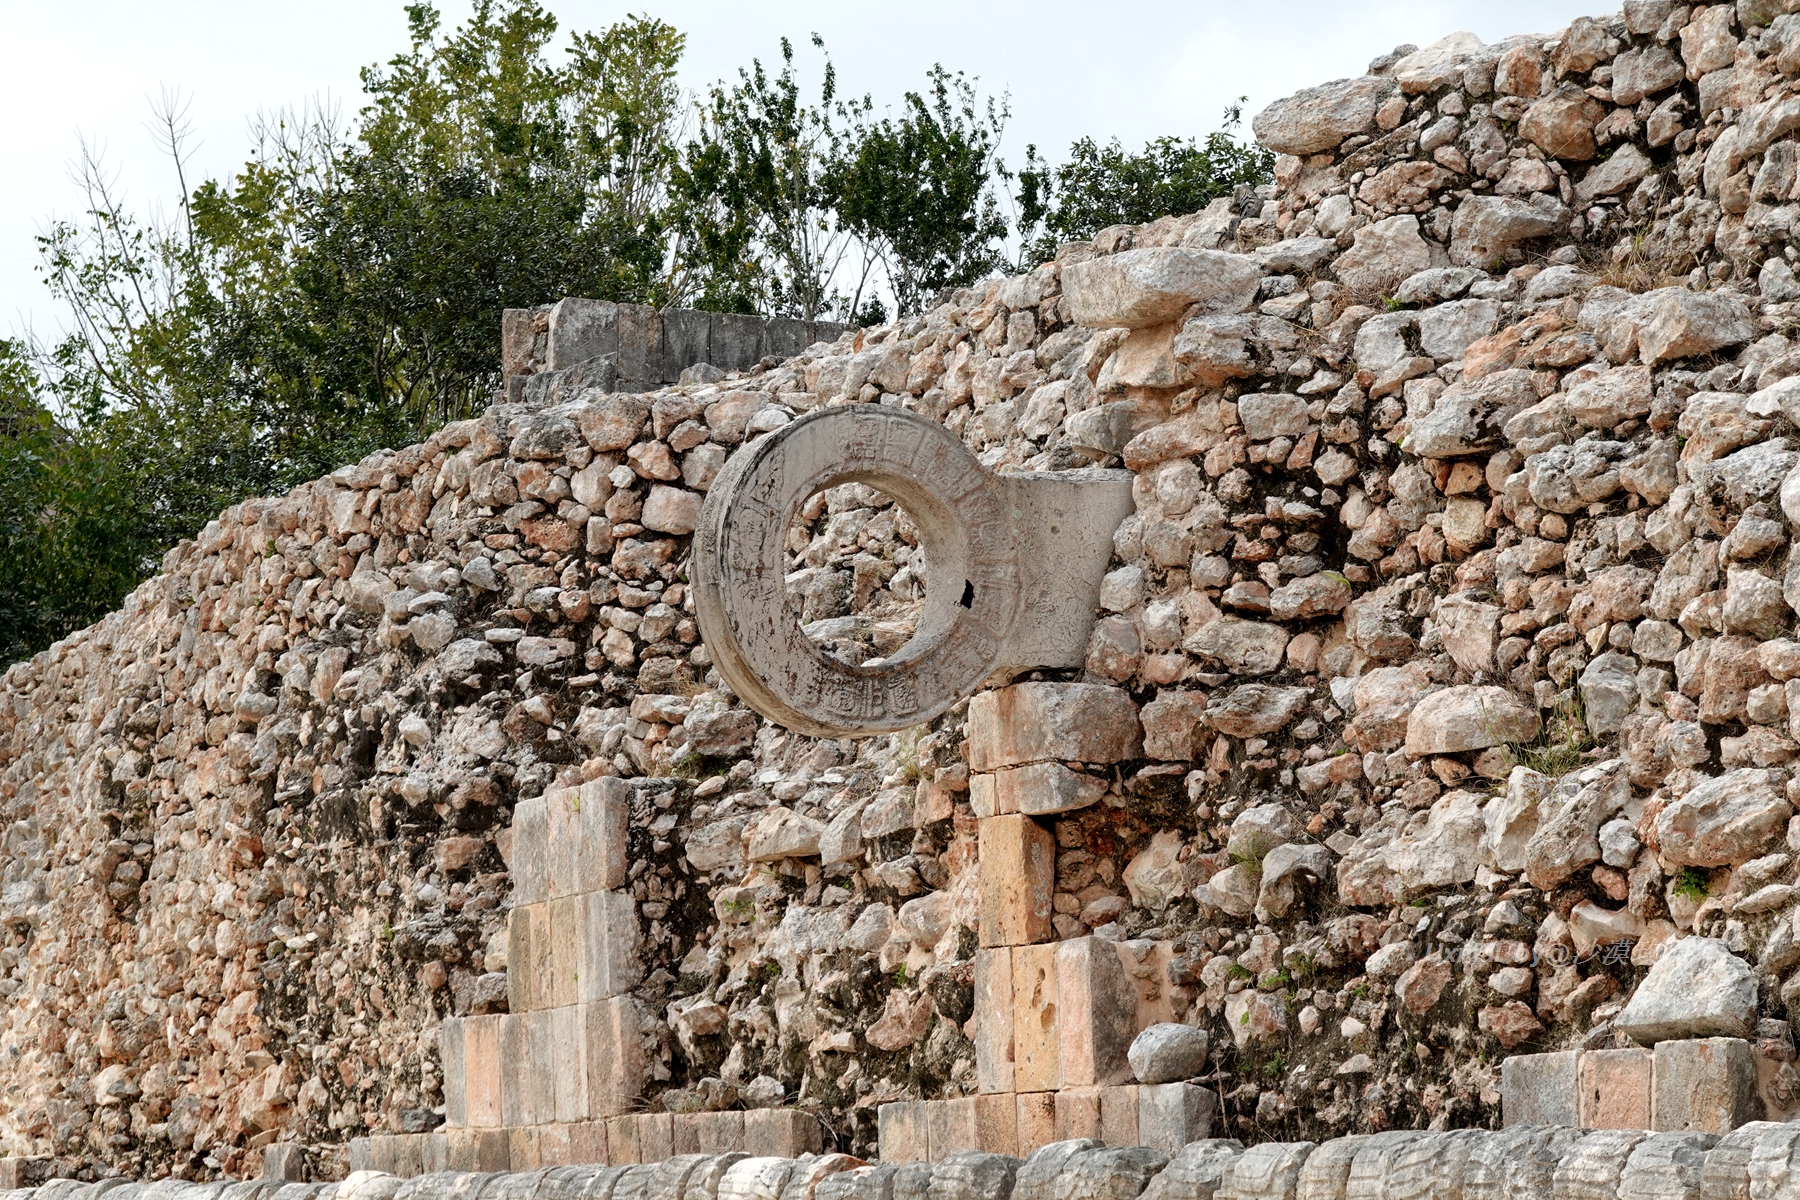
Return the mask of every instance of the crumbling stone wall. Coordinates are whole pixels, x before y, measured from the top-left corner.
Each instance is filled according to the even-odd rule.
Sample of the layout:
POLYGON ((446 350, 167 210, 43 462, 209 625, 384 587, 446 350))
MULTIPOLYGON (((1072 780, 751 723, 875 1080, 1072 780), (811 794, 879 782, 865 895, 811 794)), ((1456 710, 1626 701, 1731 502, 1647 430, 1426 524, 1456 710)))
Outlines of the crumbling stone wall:
MULTIPOLYGON (((909 733, 848 743, 803 738, 762 722, 719 686, 690 614, 683 564, 702 495, 733 448, 821 404, 894 403, 944 422, 997 470, 1122 465, 1138 473, 1084 670, 1037 674, 1115 689, 1136 709, 1141 748, 1118 762, 1059 761, 1068 809, 1033 816, 1057 847, 1049 934, 1167 942, 1171 1015, 1210 1030, 1221 1133, 1262 1142, 1497 1123, 1502 1057, 1714 1029, 1704 993, 1655 996, 1656 1026, 1619 1021, 1660 944, 1697 932, 1719 941, 1749 980, 1765 1110, 1785 1115, 1799 1094, 1785 1015, 1799 992, 1792 852, 1797 650, 1790 523, 1800 519, 1795 185, 1800 19, 1777 0, 1700 7, 1636 0, 1620 15, 1486 48, 1461 35, 1271 106, 1254 127, 1279 157, 1276 186, 1071 247, 1034 272, 962 291, 926 315, 814 345, 786 362, 633 396, 593 386, 578 362, 427 440, 223 514, 109 618, 5 673, 0 711, 0 1142, 59 1171, 240 1172, 257 1145, 429 1129, 441 1119, 440 1020, 504 1008, 511 812, 519 800, 610 774, 633 780, 627 891, 642 922, 641 1030, 650 1108, 784 1103, 817 1112, 840 1150, 871 1151, 880 1104, 975 1093, 974 992, 981 896, 977 800, 1002 783, 965 754, 971 705, 909 733)), ((793 538, 795 610, 836 653, 867 656, 900 644, 927 572, 902 511, 853 486, 811 504, 793 538)))

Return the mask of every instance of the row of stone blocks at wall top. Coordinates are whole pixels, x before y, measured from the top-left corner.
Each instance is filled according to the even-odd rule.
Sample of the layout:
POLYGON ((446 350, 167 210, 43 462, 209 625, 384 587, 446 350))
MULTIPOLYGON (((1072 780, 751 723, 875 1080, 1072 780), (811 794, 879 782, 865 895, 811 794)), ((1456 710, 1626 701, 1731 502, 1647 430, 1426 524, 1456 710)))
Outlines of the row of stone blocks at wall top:
POLYGON ((1232 1140, 1190 1142, 1172 1158, 1148 1147, 1112 1148, 1093 1138, 1054 1142, 1024 1158, 966 1150, 939 1162, 867 1164, 843 1154, 754 1157, 743 1153, 677 1155, 656 1164, 552 1167, 525 1172, 438 1171, 407 1178, 360 1169, 338 1184, 286 1184, 277 1180, 212 1184, 55 1181, 35 1189, 0 1191, 0 1200, 250 1200, 741 1200, 1252 1200, 1712 1200, 1782 1200, 1800 1189, 1800 1123, 1756 1122, 1727 1134, 1523 1126, 1501 1131, 1391 1132, 1334 1139, 1323 1144, 1272 1142, 1246 1148, 1232 1140))
POLYGON ((746 371, 767 357, 790 358, 819 341, 833 341, 852 327, 838 323, 678 309, 660 310, 647 306, 581 298, 566 298, 553 305, 504 310, 502 320, 502 365, 511 401, 527 377, 610 356, 616 377, 609 390, 640 392, 677 382, 685 369, 704 363, 725 371, 746 371))
POLYGON ((888 1103, 879 1108, 880 1160, 891 1163, 940 1161, 960 1152, 973 1151, 1024 1157, 1054 1142, 1094 1138, 1116 1147, 1144 1147, 1172 1156, 1188 1144, 1209 1138, 1219 1105, 1214 1091, 1189 1083, 1067 1089, 1055 1092, 989 1094, 946 1100, 888 1103))
POLYGON ((1504 1125, 1572 1125, 1600 1129, 1649 1129, 1660 1132, 1691 1130, 1722 1134, 1766 1117, 1779 1120, 1787 1117, 1759 1094, 1759 1065, 1764 1064, 1751 1043, 1740 1038, 1718 1037, 1661 1041, 1652 1048, 1633 1047, 1511 1056, 1502 1062, 1502 1108, 1504 1125))

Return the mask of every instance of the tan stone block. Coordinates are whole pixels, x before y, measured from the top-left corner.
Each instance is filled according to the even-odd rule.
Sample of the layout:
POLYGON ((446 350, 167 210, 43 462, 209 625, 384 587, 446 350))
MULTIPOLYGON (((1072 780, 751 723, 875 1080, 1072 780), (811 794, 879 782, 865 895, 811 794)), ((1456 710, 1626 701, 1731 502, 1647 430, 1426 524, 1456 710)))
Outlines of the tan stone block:
POLYGON ((509 1133, 502 1129, 463 1129, 446 1131, 446 1170, 468 1173, 494 1173, 512 1170, 509 1133))
POLYGON ((642 979, 641 928, 634 900, 629 893, 618 891, 595 891, 572 900, 577 916, 578 959, 576 969, 576 1002, 588 1003, 623 995, 642 979))
POLYGON ((383 1172, 401 1178, 412 1178, 423 1174, 424 1135, 371 1135, 365 1140, 366 1147, 361 1155, 357 1155, 364 1163, 363 1169, 383 1172))
POLYGON ((1011 954, 1013 969, 1013 1004, 1014 1075, 1015 1089, 1020 1092, 1051 1092, 1061 1087, 1058 981, 1056 971, 1056 947, 1052 945, 1013 947, 1011 954))
POLYGON ((1100 1137, 1112 1146, 1134 1146, 1140 1144, 1139 1107, 1139 1088, 1135 1085, 1100 1088, 1100 1137))
POLYGON ((552 1042, 550 1062, 555 1066, 551 1073, 555 1120, 562 1123, 585 1122, 589 1117, 586 1075, 589 1062, 586 1044, 586 1027, 579 1007, 572 1005, 551 1010, 549 1014, 552 1042))
POLYGON ((1002 769, 994 773, 995 804, 999 812, 1041 817, 1075 811, 1097 804, 1107 792, 1107 782, 1097 777, 1074 771, 1060 763, 1046 762, 1021 767, 1002 769))
POLYGON ((578 1001, 577 985, 581 956, 577 916, 580 900, 572 895, 551 900, 548 904, 550 935, 550 948, 545 1007, 551 1009, 573 1005, 578 1001))
POLYGON ((637 1164, 643 1162, 637 1115, 611 1117, 605 1121, 609 1165, 619 1166, 637 1164))
POLYGON ((673 1116, 667 1113, 647 1113, 636 1116, 637 1126, 638 1147, 642 1162, 651 1163, 661 1162, 673 1156, 673 1116))
POLYGON ((1135 1033, 1137 989, 1126 971, 1115 944, 1092 936, 1057 943, 1055 965, 1058 998, 1059 1060, 1063 1087, 1102 1087, 1126 1083, 1133 1077, 1126 1055, 1135 1033))
POLYGON ((1654 1059, 1652 1050, 1633 1047, 1624 1049, 1581 1051, 1577 1062, 1578 1120, 1581 1127, 1596 1129, 1650 1129, 1652 1120, 1651 1105, 1654 1059))
POLYGON ((1123 689, 1103 685, 1036 682, 979 692, 969 702, 970 763, 972 771, 987 772, 1002 767, 1045 761, 1109 763, 1126 761, 1142 756, 1142 732, 1136 705, 1123 689))
MULTIPOLYGON (((449 1170, 449 1138, 443 1128, 424 1135, 421 1152, 421 1174, 430 1174, 449 1170)), ((264 1148, 264 1161, 262 1179, 288 1179, 287 1175, 271 1174, 273 1169, 297 1170, 301 1177, 290 1182, 304 1182, 304 1163, 291 1163, 279 1159, 271 1163, 269 1154, 271 1150, 285 1149, 289 1144, 278 1143, 264 1148)))
POLYGON ((818 1154, 822 1148, 822 1132, 818 1119, 811 1113, 789 1108, 750 1109, 743 1113, 742 1150, 753 1156, 796 1158, 804 1154, 818 1154))
POLYGON ((466 1128, 468 1124, 466 1094, 466 1071, 464 1055, 464 1024, 462 1018, 448 1017, 440 1023, 440 1054, 445 1102, 445 1127, 456 1129, 466 1128))
POLYGON ((1005 947, 977 950, 974 968, 974 999, 976 1018, 975 1048, 978 1089, 981 1093, 1009 1093, 1014 1091, 1014 1058, 1013 1027, 1014 1011, 1012 949, 1005 947))
POLYGON ((980 891, 980 944, 985 947, 1026 945, 1043 942, 1051 938, 1052 895, 1054 884, 1055 844, 1053 835, 1031 818, 1016 814, 993 817, 979 822, 980 891))
POLYGON ((975 817, 984 819, 1016 812, 1016 794, 1009 792, 1003 795, 998 790, 996 777, 993 773, 974 774, 970 778, 970 801, 975 817), (1014 803, 1014 808, 1002 807, 1008 803, 1014 803))
POLYGON ((499 1014, 466 1017, 463 1022, 465 1111, 468 1127, 476 1129, 497 1129, 502 1127, 501 1028, 506 1016, 499 1014))
MULTIPOLYGON (((531 906, 531 934, 530 956, 526 963, 531 977, 525 982, 529 1006, 526 1011, 544 1010, 554 1006, 554 983, 556 971, 550 905, 548 901, 531 906)), ((509 956, 509 971, 513 965, 509 956)))
POLYGON ((1101 1137, 1101 1115, 1100 1088, 1064 1088, 1055 1094, 1055 1117, 1056 1139, 1060 1141, 1101 1137))
POLYGON ((1190 1083, 1138 1085, 1138 1144, 1148 1146, 1172 1157, 1189 1143, 1210 1138, 1219 1103, 1216 1092, 1190 1083))
POLYGON ((578 835, 579 797, 576 788, 560 788, 545 792, 542 798, 546 809, 546 899, 553 901, 574 896, 577 891, 575 884, 575 847, 578 835))
POLYGON ((555 1167, 571 1165, 571 1127, 568 1123, 556 1122, 538 1127, 539 1141, 538 1145, 539 1163, 540 1167, 555 1167))
POLYGON ((1010 1093, 984 1094, 975 1097, 978 1149, 984 1152, 1017 1156, 1019 1153, 1018 1097, 1010 1093))
POLYGON ((515 1127, 507 1131, 509 1136, 509 1157, 512 1170, 519 1171, 536 1170, 546 1165, 540 1152, 540 1126, 515 1127))
POLYGON ((880 1161, 887 1163, 928 1162, 928 1153, 925 1102, 905 1101, 880 1105, 878 1109, 878 1144, 880 1161))
POLYGON ((1506 1128, 1524 1124, 1576 1126, 1579 1119, 1578 1051, 1512 1056, 1502 1060, 1501 1086, 1503 1123, 1506 1128))
POLYGON ((579 893, 621 889, 627 885, 629 864, 627 852, 632 788, 627 781, 614 777, 603 777, 580 786, 578 796, 580 805, 575 846, 575 885, 579 893))
POLYGON ((1743 1038, 1706 1038, 1659 1042, 1654 1048, 1651 1128, 1658 1132, 1693 1130, 1723 1134, 1762 1117, 1753 1047, 1743 1038))
POLYGON ((589 1118, 615 1116, 629 1110, 640 1096, 648 1071, 643 1052, 639 1012, 636 1002, 627 996, 577 1006, 582 1014, 587 1060, 586 1082, 589 1118))
POLYGON ((1017 1120, 1019 1136, 1019 1149, 1013 1153, 1022 1158, 1027 1157, 1036 1150, 1057 1140, 1055 1092, 1039 1092, 1017 1094, 1017 1120))
POLYGON ((935 1162, 960 1151, 976 1150, 980 1149, 980 1135, 976 1104, 973 1097, 959 1098, 926 1102, 927 1147, 929 1159, 935 1162))
POLYGON ((705 1114, 693 1113, 675 1113, 672 1118, 672 1152, 677 1156, 699 1154, 699 1140, 698 1119, 705 1114))
POLYGON ((536 1102, 540 1089, 533 1061, 531 1019, 535 1013, 508 1013, 501 1017, 500 1039, 501 1067, 501 1115, 504 1126, 514 1129, 536 1125, 551 1114, 546 1113, 541 1116, 536 1102))
POLYGON ((695 1113, 697 1131, 698 1153, 716 1155, 743 1152, 745 1148, 747 1115, 742 1111, 695 1113))
POLYGON ((608 1164, 607 1123, 601 1119, 575 1122, 570 1127, 570 1165, 593 1164, 608 1164))
POLYGON ((513 908, 508 917, 508 974, 507 983, 509 1012, 527 1012, 533 1007, 534 997, 533 988, 536 977, 532 969, 533 955, 533 918, 534 906, 521 904, 513 908))
POLYGON ((545 799, 541 796, 518 801, 514 808, 511 870, 515 906, 537 904, 549 898, 548 809, 545 799))

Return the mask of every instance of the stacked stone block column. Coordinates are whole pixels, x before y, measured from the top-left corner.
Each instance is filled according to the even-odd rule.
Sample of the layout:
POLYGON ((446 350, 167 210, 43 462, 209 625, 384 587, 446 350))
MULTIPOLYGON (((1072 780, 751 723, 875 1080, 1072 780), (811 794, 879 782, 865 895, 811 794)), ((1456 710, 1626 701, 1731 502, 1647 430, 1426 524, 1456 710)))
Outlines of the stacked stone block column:
POLYGON ((637 1004, 625 993, 640 979, 638 917, 627 883, 626 846, 630 812, 628 784, 610 777, 520 802, 515 809, 512 857, 515 892, 508 933, 508 1013, 445 1020, 441 1031, 448 1129, 507 1130, 511 1160, 591 1161, 608 1158, 606 1120, 623 1116, 638 1097, 645 1075, 637 1004))
POLYGON ((1126 1054, 1134 1034, 1156 1019, 1167 1020, 1166 980, 1157 981, 1155 967, 1168 956, 1091 936, 1058 941, 1052 921, 1057 842, 1047 818, 1099 803, 1109 788, 1099 770, 1142 755, 1142 734, 1135 704, 1121 689, 1089 684, 1026 683, 979 694, 971 700, 968 728, 971 802, 978 820, 980 871, 979 946, 975 962, 977 1095, 960 1099, 883 1105, 880 1114, 880 1142, 883 1161, 939 1160, 962 1149, 1024 1156, 1053 1141, 1096 1136, 1116 1145, 1154 1145, 1167 1153, 1208 1134, 1217 1100, 1212 1092, 1189 1084, 1134 1085, 1126 1054))

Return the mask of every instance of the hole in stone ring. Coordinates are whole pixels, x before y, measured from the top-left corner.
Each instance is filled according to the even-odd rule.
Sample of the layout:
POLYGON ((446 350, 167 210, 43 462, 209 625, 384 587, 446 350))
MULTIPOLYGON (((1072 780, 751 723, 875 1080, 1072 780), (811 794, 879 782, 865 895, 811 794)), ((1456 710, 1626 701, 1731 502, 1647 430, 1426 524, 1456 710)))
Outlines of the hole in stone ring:
POLYGON ((965 580, 964 591, 958 602, 964 609, 972 609, 975 599, 975 589, 972 581, 965 580))
POLYGON ((865 483, 849 483, 822 489, 808 498, 789 526, 783 549, 783 567, 789 611, 811 642, 829 656, 850 666, 877 665, 899 653, 916 632, 926 596, 926 554, 917 523, 895 496, 865 483))

